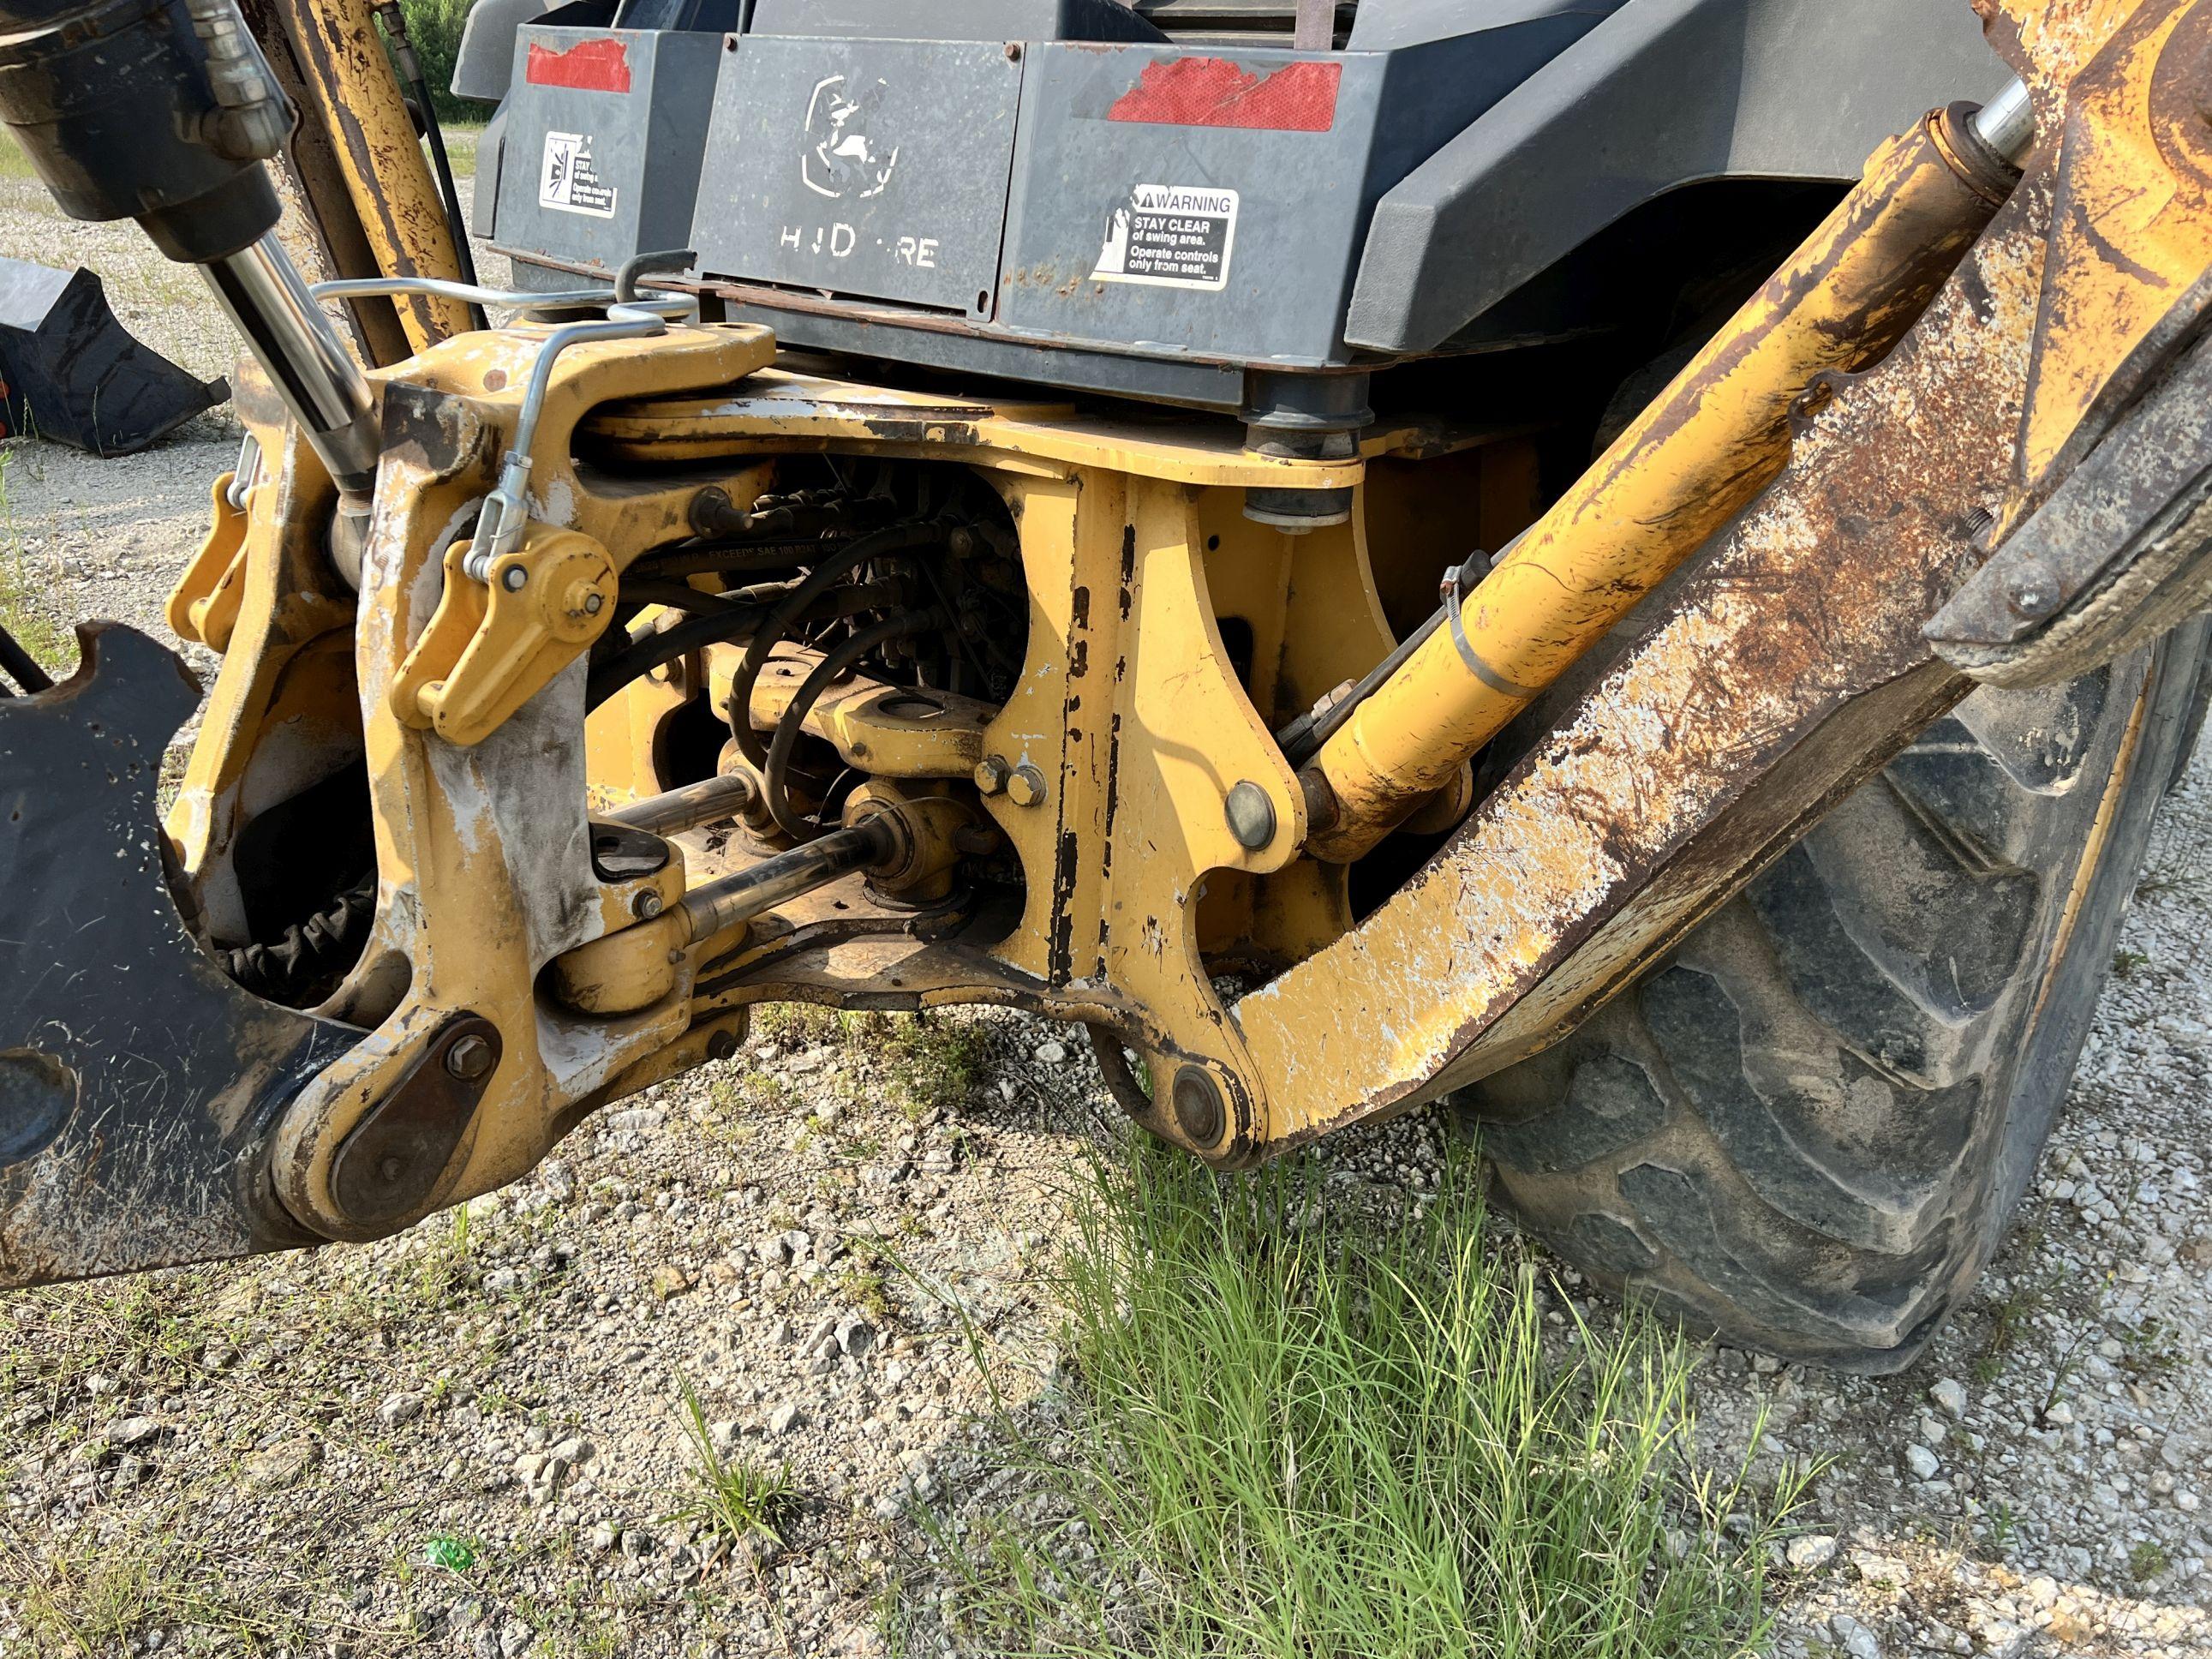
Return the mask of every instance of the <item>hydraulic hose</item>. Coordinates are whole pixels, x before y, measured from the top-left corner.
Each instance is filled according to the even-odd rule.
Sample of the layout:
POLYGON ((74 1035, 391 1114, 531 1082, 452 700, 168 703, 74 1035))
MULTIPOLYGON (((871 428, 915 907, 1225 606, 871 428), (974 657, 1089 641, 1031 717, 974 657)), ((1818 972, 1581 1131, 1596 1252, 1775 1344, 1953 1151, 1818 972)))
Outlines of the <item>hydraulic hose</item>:
POLYGON ((756 627, 769 613, 768 605, 724 602, 705 614, 690 617, 672 628, 652 631, 592 667, 587 679, 586 711, 596 708, 636 678, 695 650, 756 627))
POLYGON ((947 621, 944 612, 933 608, 885 620, 862 630, 826 652, 798 690, 779 720, 762 766, 765 802, 775 822, 787 833, 803 842, 822 835, 825 827, 800 817, 791 806, 784 778, 807 714, 829 687, 875 650, 893 641, 942 629, 947 621))
MULTIPOLYGON (((667 629, 648 629, 602 659, 593 669, 587 685, 587 708, 595 708, 631 680, 690 651, 757 629, 775 600, 791 591, 792 584, 763 584, 718 596, 687 589, 707 605, 696 607, 701 612, 667 629)), ((897 596, 893 590, 871 584, 833 591, 827 604, 811 607, 798 619, 802 623, 833 620, 897 596)), ((665 603, 649 595, 653 584, 624 582, 622 596, 665 603)))
POLYGON ((750 714, 751 694, 769 655, 812 604, 845 575, 873 559, 933 544, 940 534, 937 527, 928 524, 895 526, 867 535, 821 562, 770 614, 754 635, 733 684, 726 709, 732 734, 742 754, 758 769, 766 766, 769 748, 752 730, 750 714))

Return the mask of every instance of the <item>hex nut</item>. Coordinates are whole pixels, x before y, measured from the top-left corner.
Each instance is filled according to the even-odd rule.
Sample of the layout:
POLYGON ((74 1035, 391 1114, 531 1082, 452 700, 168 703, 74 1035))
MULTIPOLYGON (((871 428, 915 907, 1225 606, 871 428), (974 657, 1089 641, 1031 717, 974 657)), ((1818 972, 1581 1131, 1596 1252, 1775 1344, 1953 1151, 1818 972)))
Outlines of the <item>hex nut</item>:
POLYGON ((470 1034, 461 1037, 448 1048, 443 1061, 449 1074, 464 1080, 473 1080, 482 1078, 489 1071, 495 1060, 490 1043, 480 1035, 470 1034))
POLYGON ((978 791, 986 797, 996 795, 1006 788, 1011 772, 1008 763, 1001 757, 994 755, 986 757, 976 763, 973 772, 973 780, 978 791))
POLYGON ((641 921, 649 921, 661 914, 664 908, 664 899, 657 890, 648 888, 638 893, 635 897, 630 907, 634 917, 641 921))
POLYGON ((1014 769, 1008 780, 1006 787, 1009 799, 1018 807, 1033 807, 1043 802, 1047 796, 1047 785, 1043 774, 1033 764, 1025 763, 1014 769))

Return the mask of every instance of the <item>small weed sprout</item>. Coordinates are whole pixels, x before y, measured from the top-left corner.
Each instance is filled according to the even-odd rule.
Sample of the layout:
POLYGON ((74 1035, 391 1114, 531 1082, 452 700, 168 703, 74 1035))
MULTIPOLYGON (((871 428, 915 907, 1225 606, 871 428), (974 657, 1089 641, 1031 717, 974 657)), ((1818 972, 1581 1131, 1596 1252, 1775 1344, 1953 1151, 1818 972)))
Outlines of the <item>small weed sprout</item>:
POLYGON ((680 1379, 685 1435, 691 1446, 690 1486, 670 1518, 714 1531, 737 1545, 759 1534, 780 1546, 784 1542, 781 1530, 793 1502, 794 1490, 787 1464, 771 1468, 739 1455, 725 1455, 715 1445, 698 1395, 688 1379, 680 1379))

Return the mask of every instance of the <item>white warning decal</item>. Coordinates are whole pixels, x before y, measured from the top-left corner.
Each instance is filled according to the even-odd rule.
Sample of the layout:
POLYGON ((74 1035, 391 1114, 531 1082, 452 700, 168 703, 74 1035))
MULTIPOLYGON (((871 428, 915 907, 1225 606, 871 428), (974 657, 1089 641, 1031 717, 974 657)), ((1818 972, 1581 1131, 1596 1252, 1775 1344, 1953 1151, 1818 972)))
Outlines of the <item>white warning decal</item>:
POLYGON ((1128 204, 1113 210, 1094 276, 1097 280, 1162 285, 1217 291, 1225 289, 1229 276, 1240 198, 1237 191, 1204 187, 1139 185, 1132 191, 1128 204))
POLYGON ((597 172, 587 135, 549 131, 545 137, 538 195, 539 204, 544 208, 610 219, 616 211, 617 188, 602 180, 597 172))

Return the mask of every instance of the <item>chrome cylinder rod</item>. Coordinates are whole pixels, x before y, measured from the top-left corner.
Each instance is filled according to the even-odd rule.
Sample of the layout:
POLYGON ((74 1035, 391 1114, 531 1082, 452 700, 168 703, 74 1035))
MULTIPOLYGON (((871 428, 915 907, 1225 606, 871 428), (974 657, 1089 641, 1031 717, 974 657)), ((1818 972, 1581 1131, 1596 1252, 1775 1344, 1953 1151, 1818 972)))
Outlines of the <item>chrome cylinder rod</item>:
POLYGON ((605 813, 605 819, 647 834, 666 836, 723 819, 741 817, 759 801, 759 789, 751 776, 740 773, 713 776, 605 813))
POLYGON ((2029 90, 2023 80, 2016 78, 1994 96, 1970 120, 1973 133, 1995 153, 2017 166, 2033 146, 2037 133, 2036 117, 2029 90))
POLYGON ((366 376, 319 307, 273 231, 239 252, 198 266, 211 289, 343 495, 365 498, 373 492, 380 446, 372 393, 366 376))
POLYGON ((896 835, 884 814, 836 830, 689 892, 680 902, 693 940, 703 939, 850 873, 884 862, 896 852, 896 835))

